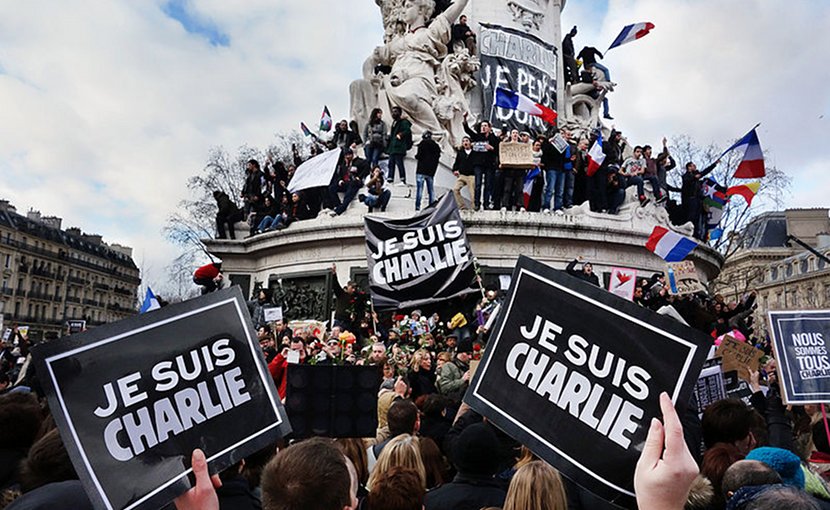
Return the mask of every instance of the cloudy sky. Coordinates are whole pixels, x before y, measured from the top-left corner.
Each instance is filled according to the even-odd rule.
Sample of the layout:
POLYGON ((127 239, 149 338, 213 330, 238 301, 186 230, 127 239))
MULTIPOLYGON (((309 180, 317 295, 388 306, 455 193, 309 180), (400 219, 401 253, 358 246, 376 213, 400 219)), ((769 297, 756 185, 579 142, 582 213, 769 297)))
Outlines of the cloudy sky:
MULTIPOLYGON (((162 286, 163 267, 178 253, 160 234, 165 219, 185 193, 185 180, 201 170, 210 147, 220 145, 232 150, 243 144, 266 147, 277 132, 296 128, 299 120, 314 125, 325 103, 337 119, 348 114, 348 83, 359 76, 362 62, 381 39, 380 13, 372 0, 245 0, 61 1, 0 2, 0 194, 22 210, 32 208, 64 218, 64 225, 102 234, 106 241, 131 245, 151 285, 162 286)), ((612 51, 604 61, 620 86, 612 98, 613 113, 631 141, 657 145, 661 136, 687 133, 702 143, 727 143, 761 121, 760 138, 775 164, 795 179, 788 207, 830 206, 830 150, 827 143, 830 112, 830 2, 799 0, 784 3, 761 0, 569 0, 563 14, 562 26, 580 25, 577 47, 588 44, 604 50, 624 24, 648 20, 658 26, 646 39, 612 51)))

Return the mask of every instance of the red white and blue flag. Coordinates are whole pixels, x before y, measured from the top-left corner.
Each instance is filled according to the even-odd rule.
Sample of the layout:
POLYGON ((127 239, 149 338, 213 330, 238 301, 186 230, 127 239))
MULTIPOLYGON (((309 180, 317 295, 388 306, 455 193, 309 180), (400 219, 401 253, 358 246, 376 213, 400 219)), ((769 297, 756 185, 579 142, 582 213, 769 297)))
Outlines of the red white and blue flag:
POLYGON ((646 248, 662 258, 667 262, 679 262, 683 260, 698 246, 697 242, 673 231, 661 226, 655 226, 653 231, 646 244, 646 248))
POLYGON ((495 105, 502 108, 523 112, 540 118, 544 121, 550 124, 555 124, 558 114, 553 110, 541 104, 536 102, 531 98, 517 92, 502 88, 496 88, 495 105))
POLYGON ((534 180, 541 172, 538 166, 530 170, 527 174, 524 179, 523 188, 523 202, 525 208, 529 208, 529 203, 531 198, 534 180))
POLYGON ((721 157, 734 149, 744 149, 744 155, 734 174, 734 178, 759 178, 765 176, 764 156, 760 144, 755 127, 753 129, 724 152, 721 157))
POLYGON ((614 48, 641 38, 650 33, 651 30, 655 28, 654 24, 650 22, 642 22, 624 27, 620 33, 610 46, 609 50, 614 48))
POLYGON ((597 139, 592 146, 588 153, 588 165, 585 173, 590 177, 593 176, 600 167, 604 161, 605 155, 603 151, 602 138, 601 130, 597 139))

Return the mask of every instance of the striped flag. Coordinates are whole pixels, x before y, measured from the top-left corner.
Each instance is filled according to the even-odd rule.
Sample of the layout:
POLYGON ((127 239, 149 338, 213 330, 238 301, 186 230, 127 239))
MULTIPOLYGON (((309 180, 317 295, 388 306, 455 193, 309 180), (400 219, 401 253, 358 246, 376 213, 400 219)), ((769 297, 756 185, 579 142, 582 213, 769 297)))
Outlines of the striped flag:
POLYGON ((733 150, 740 149, 744 150, 744 155, 736 170, 734 177, 739 178, 759 178, 765 176, 765 169, 763 152, 755 128, 753 129, 724 152, 721 157, 729 152, 733 150))
POLYGON ((752 200, 759 190, 761 185, 760 181, 756 181, 750 183, 734 186, 727 189, 726 195, 731 196, 738 195, 743 197, 746 201, 747 205, 751 205, 752 200))
POLYGON ((642 22, 624 27, 620 33, 610 46, 609 50, 641 38, 650 33, 651 30, 655 28, 654 24, 650 22, 642 22))
POLYGON ((661 226, 655 226, 653 231, 645 245, 648 250, 663 258, 667 262, 678 262, 683 260, 698 246, 697 242, 673 231, 661 226))
POLYGON ((603 163, 606 156, 603 151, 602 133, 600 132, 597 139, 591 148, 588 153, 588 165, 585 173, 590 177, 592 177, 603 163))
POLYGON ((327 132, 331 130, 333 123, 331 115, 327 106, 325 106, 321 117, 320 126, 319 130, 327 132))
POLYGON ((495 105, 502 108, 523 112, 540 118, 544 121, 550 124, 555 124, 558 114, 553 110, 545 106, 522 94, 503 88, 497 88, 495 100, 495 105))
POLYGON ((305 137, 306 136, 313 136, 313 135, 309 129, 304 123, 305 122, 301 122, 300 125, 302 131, 305 137))
POLYGON ((538 166, 528 171, 528 172, 524 179, 523 188, 523 202, 525 208, 529 208, 529 203, 531 198, 534 180, 541 172, 538 166))
POLYGON ((141 314, 161 308, 160 304, 157 298, 154 294, 152 290, 148 287, 146 291, 145 298, 139 311, 139 314, 141 314))

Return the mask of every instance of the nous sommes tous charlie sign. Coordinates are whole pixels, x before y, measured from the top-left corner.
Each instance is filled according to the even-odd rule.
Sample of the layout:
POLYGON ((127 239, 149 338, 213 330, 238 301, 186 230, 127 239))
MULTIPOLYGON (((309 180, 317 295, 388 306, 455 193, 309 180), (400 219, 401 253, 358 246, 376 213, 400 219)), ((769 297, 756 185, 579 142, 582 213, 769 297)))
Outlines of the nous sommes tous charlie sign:
POLYGON ((652 417, 660 417, 659 394, 665 390, 684 412, 712 340, 700 333, 563 273, 522 256, 513 274, 510 291, 489 340, 485 355, 464 398, 468 404, 583 487, 610 501, 627 506, 633 505, 633 473, 652 417))
POLYGON ((50 406, 74 466, 96 508, 109 509, 159 508, 187 489, 191 451, 198 447, 205 452, 212 472, 218 472, 291 431, 263 357, 238 286, 36 347, 33 352, 50 406))

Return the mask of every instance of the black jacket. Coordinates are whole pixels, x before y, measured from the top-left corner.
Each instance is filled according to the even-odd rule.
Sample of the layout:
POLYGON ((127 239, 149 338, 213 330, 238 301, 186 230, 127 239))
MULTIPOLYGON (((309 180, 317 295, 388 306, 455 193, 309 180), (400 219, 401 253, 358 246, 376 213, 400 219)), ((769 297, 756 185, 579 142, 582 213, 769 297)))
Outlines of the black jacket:
POLYGON ((426 510, 479 510, 485 507, 502 507, 506 496, 506 492, 498 484, 494 479, 468 476, 458 474, 453 481, 427 493, 424 506, 426 510))
POLYGON ((415 158, 418 161, 416 173, 422 175, 434 177, 438 166, 441 154, 440 146, 433 139, 424 139, 419 143, 417 152, 415 158))
POLYGON ((717 164, 717 161, 707 167, 703 170, 698 172, 692 172, 686 171, 682 176, 681 197, 682 201, 686 202, 690 199, 699 198, 701 194, 701 187, 700 180, 713 171, 717 164))
POLYGON ((337 168, 335 176, 336 179, 346 181, 356 179, 362 186, 363 180, 371 173, 371 168, 369 164, 364 158, 354 157, 350 165, 345 165, 345 160, 341 159, 340 163, 337 168))
POLYGON ((498 154, 500 140, 492 131, 487 135, 480 132, 476 132, 470 128, 466 121, 464 121, 464 128, 466 132, 470 137, 473 144, 472 162, 473 166, 481 166, 492 167, 496 165, 498 154), (477 146, 485 143, 489 144, 494 149, 490 150, 485 150, 479 146, 477 151, 477 146))
POLYGON ((230 217, 240 213, 240 210, 225 192, 220 192, 215 198, 218 208, 218 216, 226 217, 230 217))
POLYGON ((575 258, 566 268, 566 272, 570 275, 574 277, 597 286, 601 286, 597 275, 593 273, 590 275, 585 274, 582 270, 578 271, 574 268, 578 262, 575 258))
POLYGON ((250 489, 247 480, 240 476, 227 480, 223 480, 222 486, 216 490, 219 501, 220 510, 261 510, 261 502, 250 489))
POLYGON ((603 55, 600 51, 593 47, 585 46, 580 52, 578 56, 583 62, 583 67, 587 68, 590 65, 596 63, 596 56, 602 59, 603 55))
POLYGON ((459 172, 460 175, 471 176, 475 175, 474 168, 474 152, 472 151, 468 154, 463 148, 458 151, 453 167, 453 172, 459 172))

